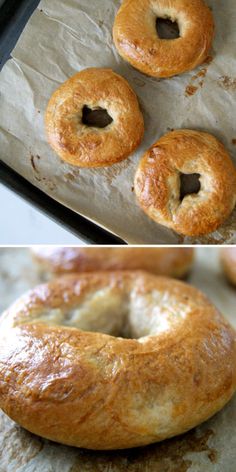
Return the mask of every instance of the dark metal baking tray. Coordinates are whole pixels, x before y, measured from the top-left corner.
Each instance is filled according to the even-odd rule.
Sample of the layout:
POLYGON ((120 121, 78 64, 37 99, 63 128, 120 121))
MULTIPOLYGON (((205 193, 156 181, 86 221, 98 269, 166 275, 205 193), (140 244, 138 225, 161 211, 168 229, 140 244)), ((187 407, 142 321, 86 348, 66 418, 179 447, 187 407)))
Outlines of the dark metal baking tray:
MULTIPOLYGON (((0 157, 0 182, 52 219, 76 235, 82 240, 90 244, 97 244, 102 245, 109 244, 113 245, 126 244, 123 240, 69 209, 54 200, 29 182, 1 161, 1 154, 0 157)), ((29 18, 39 3, 39 0, 6 0, 0 8, 0 70, 9 58, 14 47, 29 18)))

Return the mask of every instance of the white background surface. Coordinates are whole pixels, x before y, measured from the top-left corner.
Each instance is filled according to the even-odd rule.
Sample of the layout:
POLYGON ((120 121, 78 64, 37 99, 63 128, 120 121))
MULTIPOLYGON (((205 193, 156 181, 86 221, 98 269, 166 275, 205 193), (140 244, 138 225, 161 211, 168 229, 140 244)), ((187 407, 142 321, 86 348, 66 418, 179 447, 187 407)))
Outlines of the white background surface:
POLYGON ((0 184, 0 245, 16 245, 39 244, 70 244, 79 245, 84 243, 72 234, 67 231, 36 210, 30 205, 13 193, 0 184))

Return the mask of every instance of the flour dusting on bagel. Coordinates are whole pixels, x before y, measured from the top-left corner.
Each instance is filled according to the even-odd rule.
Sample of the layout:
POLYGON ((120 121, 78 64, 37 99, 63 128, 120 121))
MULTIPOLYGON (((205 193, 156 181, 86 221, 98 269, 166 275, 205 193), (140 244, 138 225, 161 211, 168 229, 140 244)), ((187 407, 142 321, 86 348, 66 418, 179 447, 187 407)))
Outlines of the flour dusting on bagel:
POLYGON ((221 249, 220 259, 222 268, 223 269, 224 273, 228 280, 232 285, 236 286, 236 247, 229 247, 221 249))

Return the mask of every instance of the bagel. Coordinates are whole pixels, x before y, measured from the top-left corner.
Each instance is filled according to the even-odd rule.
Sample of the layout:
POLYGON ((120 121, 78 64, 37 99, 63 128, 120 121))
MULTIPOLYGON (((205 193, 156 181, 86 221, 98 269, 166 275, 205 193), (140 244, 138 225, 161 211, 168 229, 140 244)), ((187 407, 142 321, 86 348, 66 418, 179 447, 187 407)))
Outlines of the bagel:
POLYGON ((203 0, 125 0, 122 4, 115 19, 113 34, 115 45, 120 55, 134 67, 140 71, 150 76, 162 78, 169 77, 188 71, 203 63, 207 56, 212 44, 214 33, 214 20, 211 12, 203 0), (168 19, 172 22, 177 22, 179 29, 179 37, 176 39, 161 39, 157 31, 156 24, 158 24, 158 19, 168 19))
POLYGON ((90 68, 79 72, 68 80, 55 91, 50 100, 46 111, 45 122, 48 142, 61 159, 75 166, 86 167, 95 167, 108 166, 126 159, 138 146, 143 138, 144 130, 144 122, 136 96, 126 80, 111 70, 98 68, 90 68))
POLYGON ((233 163, 224 147, 216 138, 209 134, 190 130, 176 130, 163 136, 148 150, 140 161, 136 174, 134 188, 138 201, 145 213, 156 222, 172 229, 178 233, 188 236, 195 236, 207 234, 217 229, 231 213, 235 205, 236 199, 236 170, 233 163))
POLYGON ((228 280, 231 284, 236 285, 236 248, 230 247, 226 248, 221 249, 220 257, 221 259, 221 263, 224 273, 228 280))
POLYGON ((133 248, 128 247, 118 248, 111 248, 62 247, 50 247, 34 246, 31 250, 34 261, 36 261, 42 273, 47 272, 57 274, 76 272, 91 272, 100 270, 104 271, 111 270, 135 270, 140 269, 148 271, 158 275, 162 275, 180 278, 184 278, 190 271, 192 266, 194 254, 194 250, 190 248, 133 248))
POLYGON ((187 431, 213 415, 227 403, 236 389, 236 343, 235 332, 211 303, 198 290, 181 282, 141 272, 110 272, 63 276, 48 284, 38 286, 20 299, 2 316, 0 330, 0 406, 7 415, 26 429, 42 437, 68 445, 98 450, 127 448, 149 444, 187 431))

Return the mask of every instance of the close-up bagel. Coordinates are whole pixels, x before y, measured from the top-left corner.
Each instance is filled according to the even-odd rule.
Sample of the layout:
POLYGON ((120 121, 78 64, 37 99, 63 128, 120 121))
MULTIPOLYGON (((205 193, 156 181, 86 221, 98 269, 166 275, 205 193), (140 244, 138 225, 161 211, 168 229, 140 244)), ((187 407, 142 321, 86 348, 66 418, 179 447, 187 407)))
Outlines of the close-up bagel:
POLYGON ((212 44, 214 32, 214 22, 212 14, 206 3, 202 0, 124 0, 116 16, 113 29, 113 36, 116 47, 120 55, 134 67, 145 74, 155 77, 170 77, 190 70, 203 63, 207 56, 212 44), (178 24, 179 32, 179 37, 172 39, 164 39, 159 36, 157 27, 159 19, 167 19, 178 24))
POLYGON ((232 285, 236 285, 236 248, 234 247, 229 247, 221 249, 220 260, 221 258, 221 265, 223 269, 224 273, 228 280, 232 285))
POLYGON ((95 167, 108 166, 126 159, 138 146, 142 140, 144 132, 144 123, 136 95, 126 80, 122 77, 109 69, 95 68, 89 68, 81 71, 69 79, 54 92, 49 102, 45 117, 45 124, 49 143, 56 153, 65 161, 75 166, 86 167, 95 167))
POLYGON ((190 130, 177 130, 166 134, 157 141, 144 155, 139 164, 135 179, 135 191, 139 204, 147 215, 159 224, 166 226, 181 234, 189 236, 196 236, 210 233, 217 229, 229 216, 234 208, 236 200, 236 170, 228 153, 221 142, 208 133, 190 130))
POLYGON ((181 282, 141 272, 102 272, 61 277, 51 283, 36 287, 20 299, 2 315, 0 331, 0 406, 7 415, 26 429, 42 437, 65 444, 92 449, 115 449, 146 445, 187 431, 213 415, 229 401, 236 388, 236 354, 235 331, 201 292, 194 288, 181 282))
POLYGON ((187 276, 191 270, 193 264, 194 254, 194 250, 190 248, 163 248, 119 247, 99 247, 95 248, 77 247, 56 247, 32 246, 31 251, 34 260, 37 264, 42 272, 58 274, 74 272, 91 272, 99 270, 105 271, 110 270, 145 270, 154 274, 174 277, 179 278, 183 278, 187 276))

